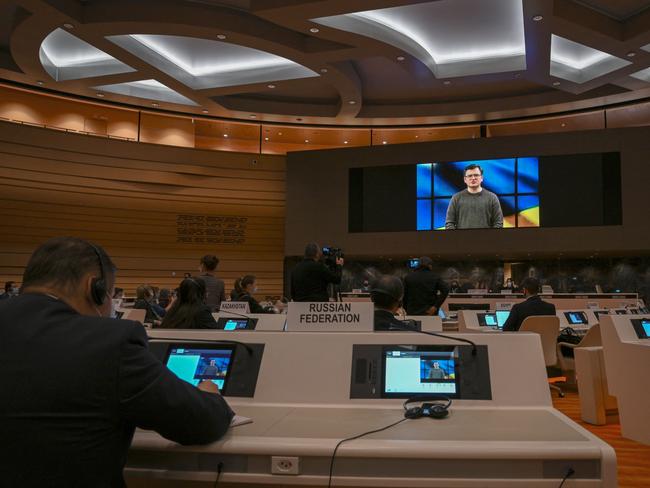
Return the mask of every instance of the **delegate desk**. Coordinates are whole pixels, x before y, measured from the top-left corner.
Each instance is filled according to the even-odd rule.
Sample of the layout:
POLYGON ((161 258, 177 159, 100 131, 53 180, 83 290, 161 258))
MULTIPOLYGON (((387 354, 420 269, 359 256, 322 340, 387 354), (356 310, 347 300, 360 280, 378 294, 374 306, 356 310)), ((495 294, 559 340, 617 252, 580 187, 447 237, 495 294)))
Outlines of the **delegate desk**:
POLYGON ((650 410, 650 382, 648 374, 650 370, 650 315, 608 315, 601 317, 601 330, 605 368, 609 390, 617 399, 621 425, 622 435, 629 438, 645 444, 650 444, 650 423, 648 417, 650 410))
POLYGON ((286 320, 286 314, 234 314, 226 311, 222 311, 212 314, 215 319, 222 330, 230 331, 240 329, 242 322, 246 320, 242 315, 250 318, 254 324, 249 325, 249 329, 260 331, 284 331, 286 320), (229 318, 231 323, 226 323, 224 328, 221 327, 224 321, 227 321, 229 318))
MULTIPOLYGON (((558 310, 588 309, 592 303, 596 303, 598 307, 606 309, 629 307, 636 307, 638 303, 638 294, 540 294, 543 300, 554 304, 558 310)), ((497 303, 507 302, 512 303, 518 303, 524 300, 523 294, 450 294, 442 307, 447 312, 451 309, 462 310, 466 307, 482 306, 484 310, 498 310, 497 303)))
MULTIPOLYGON (((220 485, 327 486, 334 449, 341 440, 392 424, 404 418, 403 399, 415 392, 447 392, 455 397, 448 418, 438 420, 429 418, 409 419, 388 429, 340 444, 333 469, 332 485, 352 487, 535 487, 557 487, 570 468, 575 470, 570 484, 583 487, 616 487, 616 459, 612 448, 552 408, 539 337, 534 334, 457 334, 478 344, 476 356, 471 345, 411 332, 286 332, 281 334, 246 330, 237 333, 237 339, 249 345, 251 352, 238 345, 214 344, 217 349, 237 348, 223 393, 238 415, 253 418, 253 423, 233 427, 222 440, 206 446, 179 446, 150 431, 136 431, 124 474, 130 487, 181 486, 192 480, 192 486, 214 486, 218 466, 223 463, 220 485), (436 368, 434 361, 443 367, 444 375, 424 374, 436 368)), ((212 331, 152 330, 150 347, 161 357, 187 351, 189 339, 215 339, 212 331), (156 337, 177 338, 181 348, 168 341, 156 341, 156 337)))

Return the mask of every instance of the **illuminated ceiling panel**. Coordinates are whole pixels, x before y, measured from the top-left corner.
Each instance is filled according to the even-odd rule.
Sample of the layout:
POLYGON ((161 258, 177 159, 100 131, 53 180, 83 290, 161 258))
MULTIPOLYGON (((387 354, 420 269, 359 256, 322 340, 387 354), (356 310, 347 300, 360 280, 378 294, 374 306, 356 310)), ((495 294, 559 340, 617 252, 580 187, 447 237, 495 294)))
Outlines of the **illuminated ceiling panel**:
POLYGON ((392 45, 410 54, 426 64, 437 78, 445 78, 522 70, 526 68, 522 0, 491 0, 487 2, 477 2, 473 0, 440 0, 434 2, 313 19, 313 21, 333 28, 361 34, 392 45))
POLYGON ((565 79, 579 84, 587 82, 628 65, 630 62, 616 57, 609 54, 552 34, 551 47, 551 53, 550 74, 555 77, 565 79))
POLYGON ((144 80, 117 84, 98 86, 93 89, 111 93, 171 103, 185 105, 198 106, 195 102, 171 89, 155 80, 152 79, 148 80, 144 80))
POLYGON ((641 80, 645 82, 650 82, 650 68, 646 68, 646 69, 636 72, 630 75, 632 77, 641 80))
POLYGON ((58 28, 48 35, 43 41, 40 47, 39 54, 41 63, 50 76, 57 81, 77 79, 131 72, 135 70, 126 65, 100 50, 62 29, 58 28))
POLYGON ((149 35, 135 34, 107 37, 111 41, 193 89, 203 89, 250 84, 318 76, 315 72, 288 59, 259 50, 218 41, 196 38, 162 35, 149 35))

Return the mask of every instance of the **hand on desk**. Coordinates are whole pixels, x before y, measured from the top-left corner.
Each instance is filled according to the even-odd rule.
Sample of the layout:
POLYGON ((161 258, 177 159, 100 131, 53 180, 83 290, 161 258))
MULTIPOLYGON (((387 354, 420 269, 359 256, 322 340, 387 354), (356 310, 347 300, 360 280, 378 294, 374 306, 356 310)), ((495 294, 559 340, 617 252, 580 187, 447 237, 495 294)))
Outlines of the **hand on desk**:
POLYGON ((206 392, 220 394, 220 391, 218 387, 213 381, 207 380, 202 380, 197 386, 197 388, 201 390, 206 392))

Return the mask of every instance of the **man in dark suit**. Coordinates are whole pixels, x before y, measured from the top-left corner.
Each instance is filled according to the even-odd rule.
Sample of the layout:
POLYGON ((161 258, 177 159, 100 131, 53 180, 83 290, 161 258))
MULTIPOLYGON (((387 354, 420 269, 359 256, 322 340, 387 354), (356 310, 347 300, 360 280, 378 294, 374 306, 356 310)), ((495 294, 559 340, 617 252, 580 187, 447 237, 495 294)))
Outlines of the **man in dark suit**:
POLYGON ((428 257, 421 257, 419 267, 412 273, 406 276, 405 281, 404 304, 408 315, 436 315, 440 307, 444 302, 449 292, 447 284, 436 275, 432 270, 433 260, 428 257))
POLYGON ((553 304, 543 301, 538 295, 540 287, 539 281, 534 278, 526 278, 521 285, 523 289, 526 300, 513 306, 503 328, 503 331, 518 331, 525 318, 531 316, 545 316, 547 315, 556 316, 556 310, 553 304))
POLYGON ((0 463, 0 485, 15 487, 83 488, 125 487, 122 472, 135 427, 154 430, 166 438, 182 444, 204 444, 218 440, 228 429, 233 413, 212 382, 202 382, 197 388, 178 378, 148 351, 146 331, 138 322, 111 318, 115 268, 110 258, 100 247, 77 238, 56 238, 48 241, 34 252, 25 268, 22 295, 0 304, 0 437, 5 446, 0 463))
POLYGON ((374 331, 397 330, 402 330, 407 328, 404 323, 396 318, 395 315, 400 306, 404 290, 402 282, 398 277, 391 275, 384 275, 377 279, 373 284, 370 290, 371 298, 374 305, 374 331))
POLYGON ((336 258, 333 267, 330 268, 320 261, 322 254, 320 246, 316 243, 311 242, 305 248, 304 260, 298 263, 292 271, 290 281, 292 300, 298 302, 325 302, 329 300, 329 294, 327 288, 329 283, 340 284, 342 275, 343 258, 336 258))

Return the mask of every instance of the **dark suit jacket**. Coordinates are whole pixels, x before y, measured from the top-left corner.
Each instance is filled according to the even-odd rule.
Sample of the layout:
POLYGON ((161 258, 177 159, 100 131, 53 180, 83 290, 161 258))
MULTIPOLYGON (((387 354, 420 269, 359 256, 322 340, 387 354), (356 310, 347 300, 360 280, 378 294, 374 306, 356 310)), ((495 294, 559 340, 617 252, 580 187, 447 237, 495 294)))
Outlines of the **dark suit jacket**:
POLYGON ((503 331, 518 331, 524 319, 529 316, 552 315, 556 315, 556 310, 554 305, 544 301, 537 295, 533 295, 524 301, 513 306, 503 328, 503 331))
POLYGON ((0 461, 0 486, 68 488, 124 487, 122 472, 135 427, 154 430, 166 438, 182 444, 203 444, 215 441, 227 431, 233 413, 220 395, 203 392, 178 378, 148 351, 146 331, 139 323, 126 320, 82 316, 62 301, 40 294, 24 294, 0 304, 0 438, 5 446, 0 461))
POLYGON ((376 309, 374 312, 374 331, 397 330, 402 330, 407 329, 403 322, 396 318, 392 312, 386 310, 376 309))
POLYGON ((305 259, 296 265, 291 274, 291 295, 293 300, 299 302, 325 302, 329 300, 327 288, 329 283, 339 284, 341 282, 342 270, 341 266, 336 266, 335 270, 330 270, 325 264, 309 259, 305 259))
POLYGON ((419 269, 406 276, 405 280, 405 287, 403 300, 406 310, 409 315, 425 315, 427 310, 433 306, 440 307, 447 297, 449 288, 446 283, 442 280, 431 270, 426 268, 419 269))

